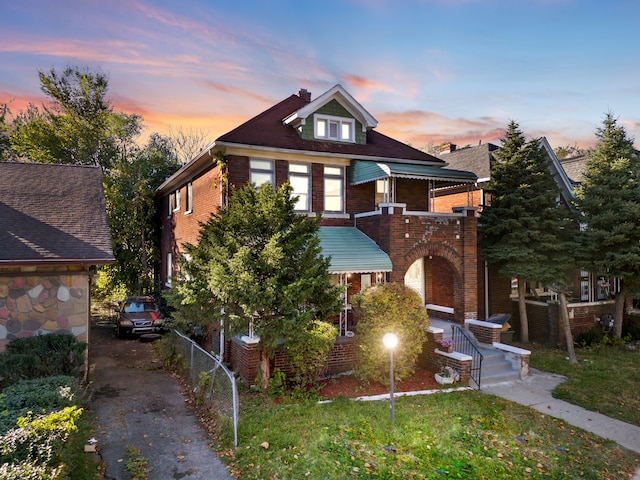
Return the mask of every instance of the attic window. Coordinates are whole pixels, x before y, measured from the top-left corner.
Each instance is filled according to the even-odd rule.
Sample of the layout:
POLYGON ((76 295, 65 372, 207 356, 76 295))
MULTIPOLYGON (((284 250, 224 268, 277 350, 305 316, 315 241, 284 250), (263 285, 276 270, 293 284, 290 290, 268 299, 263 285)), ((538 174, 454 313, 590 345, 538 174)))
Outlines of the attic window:
POLYGON ((347 142, 354 142, 355 121, 352 119, 338 117, 319 115, 315 115, 315 138, 320 139, 333 140, 347 142))

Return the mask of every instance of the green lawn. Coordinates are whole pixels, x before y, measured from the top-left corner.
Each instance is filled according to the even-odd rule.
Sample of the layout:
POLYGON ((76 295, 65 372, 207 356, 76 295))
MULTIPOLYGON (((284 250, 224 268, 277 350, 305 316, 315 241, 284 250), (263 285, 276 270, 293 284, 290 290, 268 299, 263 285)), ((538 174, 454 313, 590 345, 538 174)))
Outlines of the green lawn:
POLYGON ((620 420, 640 426, 640 351, 631 351, 621 347, 606 346, 576 349, 578 365, 572 367, 566 358, 568 354, 563 350, 538 348, 534 349, 528 346, 532 353, 530 365, 534 368, 567 376, 567 381, 560 385, 553 393, 555 397, 620 420))
POLYGON ((640 457, 608 441, 528 408, 476 391, 396 398, 395 423, 390 420, 388 401, 360 402, 342 399, 326 404, 308 402, 276 404, 261 396, 243 396, 239 431, 240 444, 235 452, 229 446, 217 445, 233 474, 244 479, 324 479, 363 478, 410 479, 500 479, 504 478, 523 479, 545 478, 628 479, 640 464, 640 457))

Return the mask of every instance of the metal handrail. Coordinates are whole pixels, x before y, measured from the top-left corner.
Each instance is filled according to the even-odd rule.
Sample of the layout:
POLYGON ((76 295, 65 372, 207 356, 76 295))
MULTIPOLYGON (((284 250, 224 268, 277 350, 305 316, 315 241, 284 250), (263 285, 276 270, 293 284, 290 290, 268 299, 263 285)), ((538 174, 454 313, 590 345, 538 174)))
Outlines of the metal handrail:
POLYGON ((455 346, 455 351, 472 357, 471 372, 470 370, 471 379, 477 384, 478 390, 480 390, 482 361, 484 357, 475 344, 470 334, 459 325, 451 324, 452 336, 455 346))

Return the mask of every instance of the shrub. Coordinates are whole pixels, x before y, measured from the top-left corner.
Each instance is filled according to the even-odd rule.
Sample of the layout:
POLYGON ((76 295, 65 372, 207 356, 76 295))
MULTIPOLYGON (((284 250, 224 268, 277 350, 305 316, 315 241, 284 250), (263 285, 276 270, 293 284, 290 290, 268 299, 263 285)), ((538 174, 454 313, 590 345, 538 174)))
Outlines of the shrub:
POLYGON ((604 335, 600 328, 594 326, 588 330, 577 335, 574 342, 577 346, 582 347, 588 347, 599 344, 602 342, 604 335))
POLYGON ((41 414, 47 413, 79 403, 82 399, 83 392, 76 377, 64 376, 46 378, 23 380, 4 389, 0 397, 0 433, 4 433, 16 426, 16 422, 19 417, 24 416, 29 412, 41 414))
POLYGON ((336 326, 324 321, 314 320, 307 329, 296 330, 290 334, 285 345, 292 366, 293 373, 286 379, 303 390, 312 388, 317 385, 320 376, 326 367, 329 353, 334 345, 337 334, 336 326))
POLYGON ((14 339, 7 346, 6 351, 0 354, 0 375, 3 379, 5 386, 17 383, 19 380, 62 375, 77 376, 85 360, 85 351, 87 344, 68 334, 50 334, 14 339))
POLYGON ((352 298, 352 303, 358 324, 356 340, 358 348, 358 356, 354 372, 360 378, 366 381, 377 381, 387 384, 389 380, 388 372, 389 366, 388 354, 381 340, 385 333, 392 332, 398 336, 398 345, 394 353, 394 378, 400 380, 408 377, 414 372, 417 356, 421 353, 423 344, 426 340, 426 331, 428 327, 428 319, 426 311, 418 294, 409 288, 396 282, 371 287, 352 298))
POLYGON ((28 416, 19 418, 17 427, 9 431, 0 437, 0 461, 2 465, 0 472, 0 479, 53 479, 62 478, 66 467, 62 460, 64 445, 70 434, 77 430, 76 423, 82 413, 82 409, 74 406, 45 415, 28 416))

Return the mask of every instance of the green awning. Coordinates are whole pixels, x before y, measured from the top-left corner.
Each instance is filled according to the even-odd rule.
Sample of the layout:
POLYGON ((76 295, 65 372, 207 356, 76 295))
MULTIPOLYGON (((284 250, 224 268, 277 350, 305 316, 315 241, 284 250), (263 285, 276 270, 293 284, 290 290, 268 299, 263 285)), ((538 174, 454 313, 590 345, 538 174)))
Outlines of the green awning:
POLYGON ((351 168, 351 184, 356 185, 381 179, 394 177, 399 178, 405 178, 421 180, 431 180, 450 184, 473 183, 477 180, 477 176, 472 172, 442 168, 433 166, 414 164, 353 160, 351 168))
POLYGON ((323 255, 331 257, 329 271, 334 274, 349 273, 391 272, 392 264, 388 255, 378 247, 376 243, 355 227, 319 227, 319 236, 323 255))

